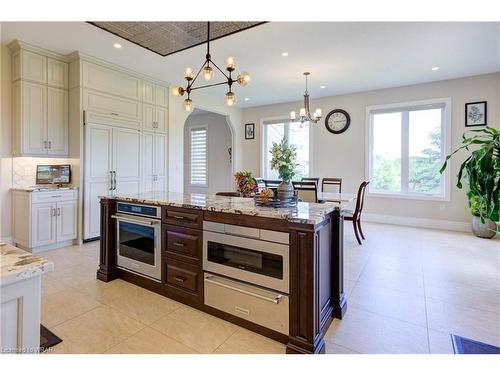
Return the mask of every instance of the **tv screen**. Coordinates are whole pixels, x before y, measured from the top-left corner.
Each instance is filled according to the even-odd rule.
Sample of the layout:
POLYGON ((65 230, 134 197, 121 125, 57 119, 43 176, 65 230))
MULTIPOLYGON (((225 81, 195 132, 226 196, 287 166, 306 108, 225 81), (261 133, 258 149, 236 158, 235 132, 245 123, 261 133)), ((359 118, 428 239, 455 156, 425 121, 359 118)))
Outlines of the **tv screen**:
POLYGON ((69 184, 71 179, 71 165, 37 165, 36 184, 69 184))

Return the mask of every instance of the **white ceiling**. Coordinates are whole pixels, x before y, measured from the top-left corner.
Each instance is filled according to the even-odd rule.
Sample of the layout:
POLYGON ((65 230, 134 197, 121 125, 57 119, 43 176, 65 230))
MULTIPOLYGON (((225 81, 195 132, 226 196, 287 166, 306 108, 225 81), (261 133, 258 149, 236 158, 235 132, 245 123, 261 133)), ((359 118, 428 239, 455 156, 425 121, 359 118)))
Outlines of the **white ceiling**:
MULTIPOLYGON (((212 42, 211 56, 221 67, 226 56, 234 56, 238 62, 237 71, 245 70, 251 73, 252 81, 248 87, 235 87, 239 107, 245 107, 300 100, 304 90, 303 71, 310 71, 310 92, 312 99, 327 96, 448 79, 500 71, 500 23, 372 23, 354 22, 350 23, 328 22, 271 22, 212 42), (431 71, 432 66, 440 66, 439 70, 431 71), (282 57, 281 52, 289 52, 288 57, 282 57)), ((165 57, 160 56, 86 23, 76 22, 2 22, 2 43, 18 39, 64 54, 77 50, 175 84, 185 84, 181 76, 186 65, 196 70, 203 61, 206 47, 200 46, 165 57), (124 47, 118 51, 112 45, 118 41, 124 47)), ((224 87, 208 89, 223 99, 224 87)), ((196 101, 196 92, 192 96, 196 101)))

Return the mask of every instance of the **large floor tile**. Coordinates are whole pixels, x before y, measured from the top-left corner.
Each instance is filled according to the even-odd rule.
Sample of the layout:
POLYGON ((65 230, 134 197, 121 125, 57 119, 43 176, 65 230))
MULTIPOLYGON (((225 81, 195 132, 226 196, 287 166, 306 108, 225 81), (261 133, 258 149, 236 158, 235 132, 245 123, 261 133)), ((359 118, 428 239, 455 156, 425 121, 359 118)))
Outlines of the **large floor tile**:
POLYGON ((62 323, 100 306, 99 302, 92 298, 71 288, 68 288, 61 291, 43 297, 41 304, 41 323, 49 328, 62 323))
POLYGON ((196 353, 194 350, 159 332, 149 327, 147 327, 107 350, 106 353, 115 354, 192 354, 196 353))
MULTIPOLYGON (((73 267, 61 268, 55 268, 55 269, 51 276, 59 280, 68 285, 73 286, 89 281, 95 280, 96 278, 97 267, 88 264, 82 263, 73 267)), ((85 257, 88 261, 91 258, 85 257)))
POLYGON ((358 281, 367 284, 371 284, 379 287, 391 289, 406 293, 410 295, 424 295, 424 289, 423 276, 409 273, 397 270, 393 270, 385 268, 373 266, 370 267, 366 266, 360 276, 358 281))
POLYGON ((41 295, 44 296, 56 293, 64 290, 70 287, 70 286, 58 280, 53 277, 48 274, 46 274, 42 275, 41 295))
POLYGON ((126 299, 138 292, 138 290, 145 292, 145 290, 139 287, 120 279, 117 279, 107 283, 96 279, 84 282, 74 286, 74 288, 83 293, 92 297, 102 303, 108 303, 115 299, 126 299))
POLYGON ((428 325, 430 329, 448 333, 448 332, 497 346, 500 346, 500 318, 499 314, 458 305, 445 302, 428 297, 426 303, 427 307, 428 325))
POLYGON ((339 345, 364 354, 368 353, 375 354, 385 353, 388 354, 421 354, 429 352, 427 334, 427 329, 419 326, 352 307, 350 307, 345 317, 341 320, 335 319, 325 335, 325 340, 331 343, 339 345))
POLYGON ((419 294, 412 294, 392 289, 381 287, 373 283, 366 283, 359 281, 356 285, 350 296, 348 303, 350 306, 358 308, 418 325, 423 327, 427 327, 425 300, 424 296, 419 294))
POLYGON ((449 333, 445 333, 429 329, 429 338, 430 354, 454 354, 453 347, 451 339, 451 335, 449 333))
POLYGON ((357 352, 348 348, 335 344, 329 342, 325 342, 325 346, 326 348, 325 353, 328 354, 361 354, 357 352))
POLYGON ((245 329, 240 328, 221 345, 216 349, 214 353, 223 354, 284 354, 286 350, 286 346, 285 345, 245 329))
POLYGON ((146 326, 135 320, 113 309, 105 306, 101 306, 67 322, 53 328, 53 332, 58 336, 63 339, 63 342, 55 347, 55 353, 102 353, 108 349, 136 333, 146 326))
POLYGON ((237 327, 224 321, 187 307, 179 309, 157 321, 152 324, 151 327, 158 330, 164 334, 188 346, 201 353, 211 353, 227 340, 237 329, 237 327))

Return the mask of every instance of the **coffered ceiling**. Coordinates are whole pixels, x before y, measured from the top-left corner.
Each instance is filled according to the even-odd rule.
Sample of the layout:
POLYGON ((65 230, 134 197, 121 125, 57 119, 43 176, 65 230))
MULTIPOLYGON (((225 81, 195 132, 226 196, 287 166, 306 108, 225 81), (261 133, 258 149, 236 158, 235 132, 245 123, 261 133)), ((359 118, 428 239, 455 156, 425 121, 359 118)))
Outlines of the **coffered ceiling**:
MULTIPOLYGON (((208 38, 208 32, 207 22, 88 22, 91 24, 147 49, 157 53, 162 56, 166 56, 198 45, 206 42, 208 38)), ((210 40, 215 40, 228 35, 262 24, 264 22, 210 22, 210 40)))

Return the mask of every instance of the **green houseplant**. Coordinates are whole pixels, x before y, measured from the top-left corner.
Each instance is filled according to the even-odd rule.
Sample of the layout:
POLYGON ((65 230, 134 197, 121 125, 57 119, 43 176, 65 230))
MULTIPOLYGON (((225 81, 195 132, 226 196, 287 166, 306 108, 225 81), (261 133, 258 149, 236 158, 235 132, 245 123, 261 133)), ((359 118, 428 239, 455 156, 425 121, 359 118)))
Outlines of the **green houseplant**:
POLYGON ((270 152, 272 156, 271 163, 271 168, 278 171, 279 176, 282 181, 279 185, 277 191, 278 197, 283 200, 293 197, 294 191, 291 180, 295 174, 295 169, 297 165, 296 161, 297 155, 295 146, 288 144, 286 137, 284 137, 279 143, 273 142, 270 152))
POLYGON ((256 181, 251 172, 247 171, 237 171, 234 176, 237 187, 237 191, 244 197, 250 197, 256 193, 257 189, 257 185, 256 181))
POLYGON ((494 237, 499 230, 498 222, 500 222, 500 132, 494 128, 488 127, 470 131, 473 135, 468 136, 464 133, 461 146, 447 156, 439 172, 443 173, 447 167, 449 159, 460 150, 464 149, 469 151, 469 155, 461 164, 457 178, 457 186, 460 190, 463 186, 461 181, 464 180, 468 183, 469 190, 467 193, 469 207, 473 216, 473 225, 472 227, 474 234, 480 237, 490 238, 494 237), (470 151, 473 146, 474 150, 470 151))

